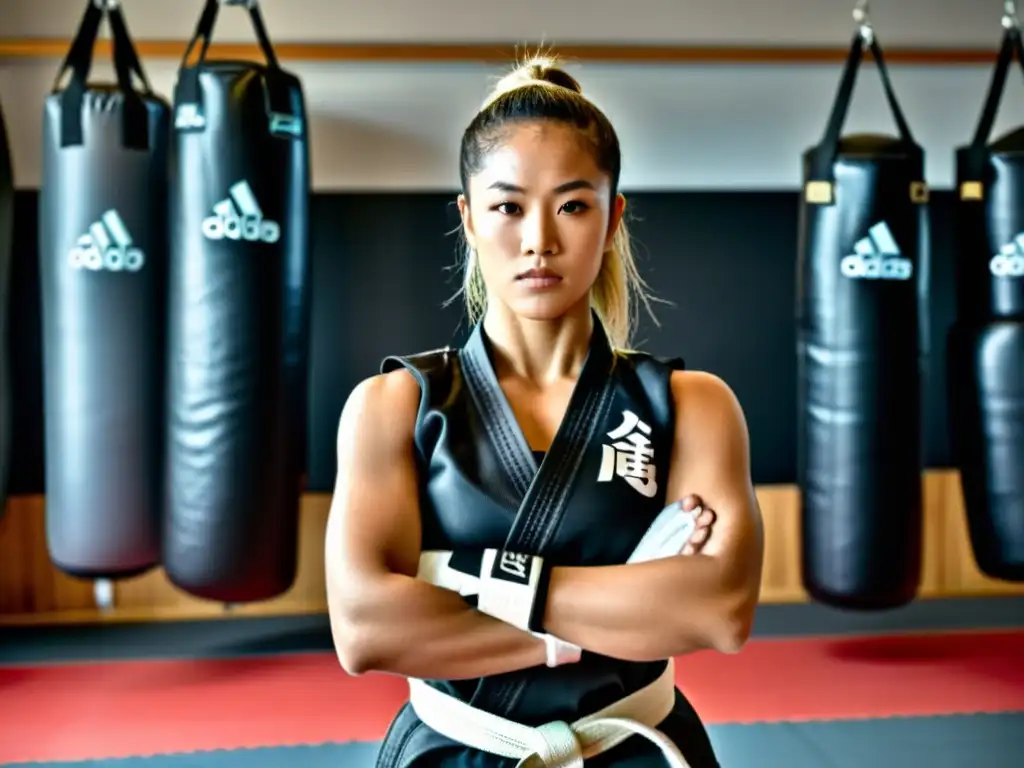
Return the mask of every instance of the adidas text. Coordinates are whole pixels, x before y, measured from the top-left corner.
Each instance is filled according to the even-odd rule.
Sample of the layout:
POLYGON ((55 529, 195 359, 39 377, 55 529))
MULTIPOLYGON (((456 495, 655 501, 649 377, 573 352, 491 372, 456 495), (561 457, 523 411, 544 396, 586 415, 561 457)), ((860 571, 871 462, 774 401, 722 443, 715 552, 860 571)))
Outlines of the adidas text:
POLYGON ((101 216, 99 220, 91 225, 87 233, 79 237, 75 245, 69 252, 68 259, 69 266, 74 269, 117 272, 122 271, 139 272, 145 264, 145 255, 142 249, 135 246, 120 215, 114 210, 109 210, 101 216))
POLYGON ((913 273, 913 265, 909 260, 900 258, 886 260, 879 256, 862 256, 854 254, 843 258, 841 262, 841 270, 843 275, 851 278, 868 279, 906 280, 911 278, 913 273))
POLYGON ((840 261, 840 271, 844 276, 854 279, 881 280, 909 280, 913 275, 913 262, 903 256, 891 232, 885 222, 881 222, 870 228, 868 235, 855 243, 853 253, 846 256, 840 261))
POLYGON ((1018 253, 1013 255, 1001 254, 997 255, 991 259, 989 266, 992 275, 996 277, 1009 278, 1015 278, 1024 277, 1024 256, 1018 253))
POLYGON ((281 235, 280 226, 277 222, 264 219, 262 212, 248 183, 243 181, 231 186, 229 197, 213 205, 214 214, 203 220, 202 225, 203 236, 211 240, 242 240, 252 242, 277 243, 281 235))

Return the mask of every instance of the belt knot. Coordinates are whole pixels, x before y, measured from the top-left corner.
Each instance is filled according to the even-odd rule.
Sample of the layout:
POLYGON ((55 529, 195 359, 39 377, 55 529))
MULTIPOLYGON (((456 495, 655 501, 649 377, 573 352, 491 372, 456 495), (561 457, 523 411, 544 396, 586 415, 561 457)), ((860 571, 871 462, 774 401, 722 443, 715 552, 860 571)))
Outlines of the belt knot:
POLYGON ((534 748, 534 753, 521 761, 516 768, 584 768, 583 752, 576 733, 568 723, 563 721, 553 721, 537 727, 534 731, 536 736, 535 743, 530 746, 534 748))

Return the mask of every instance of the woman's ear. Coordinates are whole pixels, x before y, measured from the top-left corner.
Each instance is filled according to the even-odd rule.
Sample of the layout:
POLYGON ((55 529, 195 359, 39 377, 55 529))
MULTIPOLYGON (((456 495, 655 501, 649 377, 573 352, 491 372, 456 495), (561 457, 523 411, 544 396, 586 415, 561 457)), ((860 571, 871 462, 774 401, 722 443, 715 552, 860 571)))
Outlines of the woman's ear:
POLYGON ((608 230, 606 238, 605 249, 608 250, 612 247, 613 240, 622 220, 626 207, 626 198, 620 192, 616 197, 610 213, 608 230))
POLYGON ((470 248, 475 249, 475 234, 473 230, 472 218, 468 201, 464 194, 460 194, 457 199, 458 208, 462 222, 463 230, 466 241, 470 248))

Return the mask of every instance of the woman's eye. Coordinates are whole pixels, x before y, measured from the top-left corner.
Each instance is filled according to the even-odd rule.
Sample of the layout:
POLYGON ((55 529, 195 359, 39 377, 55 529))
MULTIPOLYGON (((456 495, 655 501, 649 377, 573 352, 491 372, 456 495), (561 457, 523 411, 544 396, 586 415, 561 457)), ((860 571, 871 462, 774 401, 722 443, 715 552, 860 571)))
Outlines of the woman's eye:
MULTIPOLYGON (((493 210, 497 211, 505 215, 517 215, 523 212, 518 204, 510 202, 504 202, 494 206, 493 210)), ((566 213, 571 215, 586 210, 588 206, 584 203, 580 201, 571 201, 566 203, 561 207, 560 212, 566 213)))

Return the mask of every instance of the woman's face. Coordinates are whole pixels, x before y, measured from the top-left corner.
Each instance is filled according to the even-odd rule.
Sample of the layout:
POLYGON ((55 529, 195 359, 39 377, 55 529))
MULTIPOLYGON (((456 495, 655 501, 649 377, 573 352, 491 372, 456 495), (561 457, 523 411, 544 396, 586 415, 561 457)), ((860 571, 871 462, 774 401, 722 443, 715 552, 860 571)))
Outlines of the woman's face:
POLYGON ((621 194, 612 202, 609 176, 598 168, 592 152, 576 128, 553 122, 530 122, 509 127, 502 139, 486 156, 481 171, 469 180, 469 202, 461 195, 458 202, 468 243, 475 249, 490 303, 500 302, 516 315, 535 320, 555 319, 576 308, 589 306, 589 295, 626 204, 621 194))

